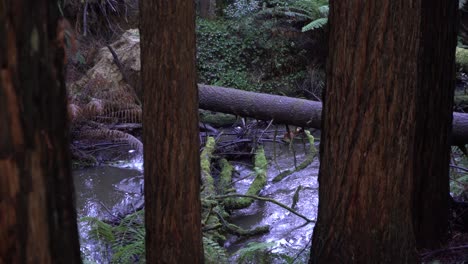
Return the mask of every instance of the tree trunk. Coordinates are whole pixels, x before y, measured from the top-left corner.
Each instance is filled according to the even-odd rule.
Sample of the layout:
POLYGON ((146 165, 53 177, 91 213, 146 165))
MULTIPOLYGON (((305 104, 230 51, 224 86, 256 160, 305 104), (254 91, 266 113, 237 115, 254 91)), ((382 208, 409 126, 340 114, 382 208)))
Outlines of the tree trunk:
POLYGON ((198 90, 196 84, 195 51, 195 18, 193 1, 177 0, 172 1, 157 0, 153 1, 141 1, 140 6, 141 18, 140 22, 141 42, 142 81, 144 97, 143 120, 144 164, 145 183, 146 259, 147 263, 203 263, 200 202, 200 174, 198 124, 198 90))
POLYGON ((447 200, 448 164, 446 153, 451 117, 451 101, 447 98, 453 99, 454 54, 455 44, 454 18, 456 13, 455 2, 394 1, 388 0, 367 1, 359 0, 352 3, 345 1, 332 1, 330 7, 330 54, 328 63, 327 86, 324 105, 319 178, 319 206, 318 221, 314 230, 310 263, 415 263, 417 259, 415 238, 420 235, 419 231, 431 226, 435 231, 428 236, 431 240, 445 232, 447 212, 441 194, 445 193, 447 200), (426 215, 427 210, 414 211, 425 206, 425 201, 433 201, 429 190, 435 191, 437 204, 431 216, 437 220, 420 221, 419 215, 426 215), (423 162, 422 155, 435 164, 430 166, 438 171, 425 170, 418 163, 423 162), (429 181, 417 188, 423 177, 428 177, 429 181), (436 136, 429 135, 437 124, 436 136), (443 179, 437 182, 433 181, 437 175, 443 179), (429 84, 435 82, 434 88, 429 90, 429 84), (430 188, 445 181, 439 188, 430 188), (431 148, 438 150, 429 154, 431 148), (437 228, 434 224, 444 225, 437 228))
MULTIPOLYGON (((308 127, 320 129, 321 123, 322 103, 303 99, 261 93, 249 92, 231 88, 203 85, 199 85, 199 92, 200 96, 199 107, 202 109, 219 112, 254 118, 261 120, 273 120, 277 123, 289 124, 304 127, 308 127)), ((456 145, 468 144, 468 114, 460 113, 453 113, 453 128, 451 138, 451 144, 456 145)), ((433 129, 421 132, 415 136, 423 136, 427 133, 434 133, 433 129)), ((434 108, 435 112, 440 109, 434 108)))
POLYGON ((199 13, 200 17, 207 19, 212 19, 216 17, 216 0, 200 0, 199 5, 199 13))
POLYGON ((64 42, 63 21, 59 19, 59 11, 56 1, 47 1, 1 0, 0 5, 0 242, 0 263, 81 263, 76 218, 73 183, 70 168, 66 94, 64 75, 64 42))
POLYGON ((416 137, 414 142, 413 165, 414 182, 413 199, 413 221, 415 234, 418 247, 423 248, 432 248, 440 246, 447 236, 449 208, 449 167, 451 150, 450 145, 450 135, 452 128, 452 114, 456 71, 455 66, 455 55, 454 51, 457 43, 457 28, 458 1, 421 1, 421 32, 419 39, 418 68, 416 102, 416 137))

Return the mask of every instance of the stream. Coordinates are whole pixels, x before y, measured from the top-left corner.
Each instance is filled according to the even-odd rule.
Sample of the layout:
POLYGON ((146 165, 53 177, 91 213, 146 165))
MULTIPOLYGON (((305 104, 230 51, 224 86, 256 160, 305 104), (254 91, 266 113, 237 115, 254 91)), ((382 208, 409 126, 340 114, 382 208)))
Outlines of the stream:
MULTIPOLYGON (((142 190, 143 178, 141 158, 134 162, 119 163, 111 166, 107 165, 84 169, 74 170, 74 177, 78 219, 88 216, 107 219, 111 219, 132 211, 142 204, 142 190)), ((270 233, 245 239, 232 236, 226 241, 225 246, 229 253, 233 253, 252 242, 262 242, 271 243, 270 252, 277 253, 286 253, 291 256, 306 252, 310 245, 310 241, 314 225, 313 221, 307 224, 305 220, 270 202, 256 201, 249 208, 233 211, 231 222, 244 228, 251 228, 270 224, 270 233)), ((288 176, 279 182, 273 184, 271 180, 282 171, 287 169, 294 170, 295 166, 305 160, 305 146, 301 143, 294 143, 294 152, 288 144, 276 144, 265 142, 264 147, 268 162, 268 182, 266 187, 261 191, 260 196, 272 198, 286 205, 291 206, 294 193, 300 185, 299 198, 295 210, 310 219, 316 219, 318 204, 318 187, 317 178, 319 165, 317 156, 307 167, 288 176)), ((79 220, 79 228, 81 239, 81 249, 87 260, 93 263, 109 263, 108 249, 104 248, 88 237, 89 226, 79 220)), ((253 179, 253 166, 251 161, 236 161, 230 161, 237 173, 233 174, 233 181, 238 193, 245 193, 253 179)), ((232 258, 232 263, 236 263, 234 254, 232 258)), ((293 263, 301 263, 300 259, 293 263)))

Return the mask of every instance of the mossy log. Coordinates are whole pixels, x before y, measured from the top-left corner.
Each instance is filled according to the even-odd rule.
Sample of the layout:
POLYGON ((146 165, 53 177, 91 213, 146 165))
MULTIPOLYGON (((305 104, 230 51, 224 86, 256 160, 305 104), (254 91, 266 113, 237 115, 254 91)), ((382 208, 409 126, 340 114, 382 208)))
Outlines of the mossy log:
MULTIPOLYGON (((322 103, 308 100, 275 95, 265 94, 245 91, 229 88, 204 85, 199 85, 199 107, 202 109, 233 114, 246 117, 250 117, 262 120, 273 120, 277 123, 296 125, 302 127, 307 127, 320 129, 321 125, 321 119, 322 103)), ((452 145, 468 144, 468 114, 458 113, 454 113, 452 125, 452 145)))
POLYGON ((232 184, 232 174, 233 168, 231 164, 225 159, 221 159, 220 162, 221 171, 219 180, 218 185, 218 189, 220 194, 224 194, 228 191, 227 190, 231 188, 232 184))
POLYGON ((307 155, 305 160, 298 166, 293 170, 286 170, 280 173, 280 174, 273 178, 272 182, 276 183, 295 172, 299 171, 304 169, 312 163, 315 158, 317 154, 317 151, 314 144, 315 139, 314 138, 310 133, 309 131, 305 130, 304 133, 310 145, 310 151, 307 155))
POLYGON ((215 141, 213 137, 208 137, 205 147, 202 152, 200 156, 201 170, 201 178, 203 187, 202 196, 203 197, 210 196, 214 196, 215 194, 214 180, 211 174, 211 160, 215 146, 215 141))
POLYGON ((255 156, 255 169, 254 167, 256 177, 250 186, 246 193, 247 196, 242 196, 235 198, 228 198, 222 202, 226 208, 233 209, 240 209, 245 208, 249 206, 253 203, 254 199, 248 196, 258 195, 260 191, 264 188, 266 184, 267 172, 267 162, 263 148, 259 148, 255 156))

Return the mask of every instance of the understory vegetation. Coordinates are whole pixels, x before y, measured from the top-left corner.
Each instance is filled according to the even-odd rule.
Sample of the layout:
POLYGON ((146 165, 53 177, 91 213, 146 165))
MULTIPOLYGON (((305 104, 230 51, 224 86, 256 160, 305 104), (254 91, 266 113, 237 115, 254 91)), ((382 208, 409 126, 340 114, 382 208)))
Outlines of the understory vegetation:
POLYGON ((326 6, 327 1, 300 0, 302 1, 276 1, 264 2, 262 7, 260 1, 250 1, 250 4, 256 3, 256 7, 245 10, 237 9, 247 5, 230 6, 226 11, 227 15, 211 19, 197 18, 197 64, 200 83, 237 88, 245 90, 288 95, 311 97, 314 91, 316 97, 320 98, 319 90, 324 86, 324 56, 326 52, 325 23, 315 22, 327 15, 326 6), (302 29, 308 31, 303 34, 302 29), (308 24, 311 20, 314 24, 308 24))

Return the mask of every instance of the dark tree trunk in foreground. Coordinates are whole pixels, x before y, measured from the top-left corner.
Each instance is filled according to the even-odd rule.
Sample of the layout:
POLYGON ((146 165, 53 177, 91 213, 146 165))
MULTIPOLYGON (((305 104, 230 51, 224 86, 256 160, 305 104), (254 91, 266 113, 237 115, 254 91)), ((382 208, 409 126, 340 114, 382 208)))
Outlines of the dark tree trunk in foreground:
MULTIPOLYGON (((273 120, 278 123, 290 124, 303 127, 307 127, 321 129, 321 123, 322 103, 303 99, 261 93, 251 92, 230 88, 205 85, 199 85, 199 107, 202 109, 255 118, 261 120, 273 120)), ((468 144, 468 114, 462 113, 453 113, 452 132, 450 141, 452 145, 459 145, 468 144)), ((421 135, 417 134, 416 136, 425 136, 426 131, 422 131, 421 135)), ((432 133, 433 129, 426 132, 432 133)))
POLYGON ((456 71, 454 62, 456 57, 454 51, 457 41, 457 28, 458 1, 421 1, 421 22, 420 48, 418 60, 418 88, 416 96, 416 135, 422 135, 415 138, 414 158, 413 223, 418 248, 433 248, 441 245, 441 243, 447 236, 448 223, 449 189, 450 135, 452 128, 452 113, 456 71))
POLYGON ((144 164, 145 184, 145 207, 147 263, 203 263, 200 202, 200 176, 198 122, 198 90, 196 85, 195 50, 195 18, 193 1, 177 0, 172 1, 162 0, 148 1, 140 3, 141 20, 140 24, 142 67, 142 82, 144 94, 143 119, 144 164))
POLYGON ((331 1, 330 19, 330 49, 321 141, 321 157, 319 179, 319 208, 318 221, 314 230, 310 263, 415 263, 417 259, 416 249, 418 245, 415 238, 423 237, 421 233, 433 228, 427 235, 428 245, 418 240, 420 246, 433 245, 438 239, 442 239, 447 227, 448 169, 449 136, 453 93, 456 1, 395 1, 387 0, 361 1, 331 1), (426 203, 428 203, 436 203, 429 218, 426 203))
POLYGON ((56 1, 47 1, 1 0, 0 5, 0 263, 81 263, 76 220, 73 184, 70 168, 65 84, 64 77, 64 47, 63 30, 56 1))

